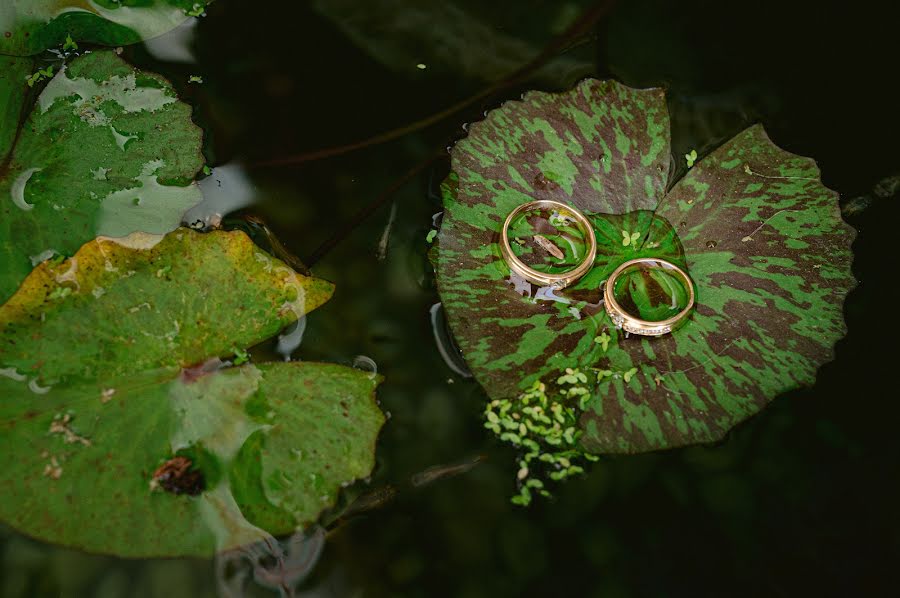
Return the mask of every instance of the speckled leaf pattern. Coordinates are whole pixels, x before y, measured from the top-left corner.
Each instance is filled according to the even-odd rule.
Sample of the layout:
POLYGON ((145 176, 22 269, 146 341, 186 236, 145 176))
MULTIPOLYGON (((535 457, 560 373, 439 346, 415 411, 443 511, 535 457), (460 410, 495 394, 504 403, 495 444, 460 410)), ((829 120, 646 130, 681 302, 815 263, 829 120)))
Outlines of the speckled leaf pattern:
POLYGON ((813 382, 817 368, 831 357, 834 343, 844 334, 842 301, 854 283, 850 272, 852 231, 840 218, 835 194, 822 186, 815 163, 775 148, 759 126, 750 128, 701 161, 666 195, 669 172, 669 123, 661 90, 634 90, 614 82, 590 80, 563 94, 531 93, 492 112, 452 149, 452 172, 444 186, 445 213, 436 254, 438 285, 452 330, 471 369, 492 398, 514 398, 536 380, 548 381, 566 367, 611 372, 590 384, 591 397, 581 417, 582 448, 593 453, 630 453, 716 440, 783 391, 813 382), (575 287, 552 294, 511 278, 496 246, 503 218, 524 201, 543 198, 560 200, 588 212, 597 233, 599 249, 595 267, 575 287), (614 328, 602 306, 602 284, 617 265, 638 256, 659 256, 689 270, 697 285, 697 310, 685 326, 661 338, 628 337, 614 328), (604 331, 612 337, 608 343, 593 342, 604 331))
POLYGON ((384 419, 373 398, 378 378, 344 366, 309 363, 275 363, 219 369, 214 360, 261 341, 329 299, 334 287, 328 282, 300 275, 256 247, 243 232, 201 234, 182 228, 163 237, 135 233, 122 240, 98 239, 87 244, 70 260, 41 263, 0 311, 0 451, 6 458, 0 479, 7 496, 0 504, 0 519, 42 540, 126 556, 204 555, 297 528, 312 521, 334 501, 341 486, 369 473, 374 463, 374 442, 384 419), (177 495, 153 485, 156 470, 175 455, 187 457, 203 478, 202 493, 177 495))
POLYGON ((850 271, 854 233, 841 219, 836 194, 823 186, 814 161, 782 151, 771 142, 760 125, 742 132, 694 166, 661 203, 656 214, 676 224, 689 269, 697 287, 697 308, 689 324, 670 335, 651 340, 620 338, 607 357, 620 368, 638 367, 639 372, 627 385, 621 380, 605 381, 598 391, 603 398, 581 418, 587 433, 582 440, 585 446, 598 451, 615 444, 621 451, 658 448, 720 438, 727 430, 758 411, 779 394, 814 382, 817 368, 833 358, 833 345, 846 333, 842 310, 845 296, 855 284, 850 271), (621 427, 609 428, 609 419, 622 421, 621 427))
MULTIPOLYGON (((183 213, 202 198, 198 186, 191 181, 203 165, 200 130, 191 120, 191 108, 177 99, 171 85, 160 77, 136 70, 108 50, 77 57, 49 82, 35 102, 7 160, 0 167, 0 303, 8 298, 36 263, 55 255, 71 256, 81 245, 99 235, 122 236, 135 231, 165 233, 179 226, 183 213)), ((22 90, 0 88, 0 92, 16 93, 22 90)))
POLYGON ((452 173, 444 185, 445 214, 438 238, 437 271, 440 294, 453 332, 470 366, 491 397, 515 396, 524 383, 571 364, 573 346, 585 351, 593 350, 593 332, 599 332, 595 319, 574 319, 566 302, 532 302, 507 285, 509 271, 500 256, 496 243, 503 220, 517 205, 535 199, 556 199, 590 212, 624 213, 636 210, 653 210, 664 191, 669 162, 668 125, 662 91, 636 91, 613 82, 587 81, 568 94, 527 93, 522 101, 508 103, 469 128, 469 135, 453 148, 452 173))
POLYGON ((129 44, 160 35, 176 27, 206 5, 211 0, 5 0, 0 7, 0 54, 24 56, 35 54, 47 49, 63 45, 69 35, 74 40, 111 46, 129 44))

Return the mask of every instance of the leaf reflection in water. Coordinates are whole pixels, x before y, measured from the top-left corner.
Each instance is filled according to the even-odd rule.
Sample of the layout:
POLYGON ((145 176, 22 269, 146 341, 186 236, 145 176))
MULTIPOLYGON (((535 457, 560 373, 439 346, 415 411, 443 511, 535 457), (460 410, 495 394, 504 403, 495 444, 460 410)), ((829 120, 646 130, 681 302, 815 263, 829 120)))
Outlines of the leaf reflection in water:
POLYGON ((326 534, 324 528, 317 526, 306 531, 298 531, 282 541, 270 536, 259 542, 218 554, 215 563, 217 584, 220 596, 224 598, 239 598, 247 595, 251 581, 264 588, 278 591, 281 598, 291 598, 296 595, 295 588, 306 579, 315 567, 321 555, 325 542, 326 534))

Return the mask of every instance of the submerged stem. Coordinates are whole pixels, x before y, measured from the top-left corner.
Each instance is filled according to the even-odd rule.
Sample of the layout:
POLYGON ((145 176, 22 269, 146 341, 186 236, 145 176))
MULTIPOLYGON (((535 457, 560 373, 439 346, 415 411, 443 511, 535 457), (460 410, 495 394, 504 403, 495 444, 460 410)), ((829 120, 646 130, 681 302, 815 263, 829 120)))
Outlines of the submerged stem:
POLYGON ((436 152, 424 160, 418 163, 383 191, 370 202, 364 206, 347 222, 314 250, 305 263, 311 267, 323 257, 367 218, 386 202, 409 181, 442 156, 436 152))
POLYGON ((355 142, 257 162, 250 166, 277 166, 302 163, 314 160, 328 158, 397 139, 406 135, 429 127, 499 91, 522 81, 570 46, 572 41, 586 34, 612 7, 614 0, 600 0, 589 8, 565 31, 553 39, 534 59, 505 78, 439 112, 408 124, 355 142))

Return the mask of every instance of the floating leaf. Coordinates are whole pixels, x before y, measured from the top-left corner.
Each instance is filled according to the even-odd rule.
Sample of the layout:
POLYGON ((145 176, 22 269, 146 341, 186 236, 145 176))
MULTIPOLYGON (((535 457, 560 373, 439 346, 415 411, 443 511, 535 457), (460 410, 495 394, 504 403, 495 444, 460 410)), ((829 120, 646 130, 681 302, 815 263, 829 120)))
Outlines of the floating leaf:
POLYGON ((8 4, 0 9, 0 54, 23 56, 36 54, 46 49, 61 46, 65 49, 76 48, 75 42, 87 42, 111 46, 131 44, 160 35, 174 28, 192 16, 198 15, 209 0, 5 0, 8 4))
POLYGON ((375 439, 384 419, 373 398, 377 377, 344 366, 310 363, 277 363, 217 369, 214 359, 263 340, 330 298, 332 284, 300 275, 255 247, 243 232, 201 234, 181 228, 163 238, 135 233, 123 240, 100 239, 87 243, 71 260, 41 263, 0 311, 0 448, 6 459, 0 479, 7 495, 0 503, 0 518, 25 532, 48 541, 127 556, 204 555, 307 525, 332 504, 341 486, 371 472, 375 439))
POLYGON ((452 171, 444 185, 445 212, 435 257, 438 285, 450 326, 471 369, 492 399, 508 401, 524 395, 538 382, 547 383, 547 394, 568 409, 582 408, 577 445, 591 453, 630 453, 716 440, 782 392, 814 382, 817 367, 833 357, 833 345, 844 333, 842 301, 854 283, 850 270, 853 231, 841 220, 835 194, 821 184, 815 162, 777 149, 759 126, 751 127, 697 163, 668 194, 670 153, 665 98, 660 90, 634 90, 614 82, 590 80, 564 94, 531 93, 488 114, 452 151, 452 171), (511 276, 496 245, 502 221, 513 208, 532 199, 555 199, 587 211, 596 229, 599 249, 594 268, 576 285, 561 292, 535 288, 511 276), (627 336, 613 326, 602 306, 602 285, 613 269, 628 259, 651 256, 666 259, 689 271, 697 287, 697 309, 687 324, 672 334, 657 338, 627 336), (588 401, 572 402, 554 382, 566 368, 595 371, 588 401))
POLYGON ((685 154, 685 158, 687 167, 690 168, 694 165, 698 157, 697 150, 692 149, 689 153, 685 154))
MULTIPOLYGON (((165 233, 179 226, 183 213, 201 199, 198 186, 190 182, 204 164, 200 150, 203 132, 191 122, 191 107, 178 101, 171 86, 161 77, 136 70, 110 52, 96 52, 77 58, 64 68, 46 85, 16 139, 16 128, 25 88, 4 76, 0 85, 0 108, 5 104, 6 118, 0 128, 0 142, 17 140, 0 167, 0 216, 0 303, 9 297, 35 264, 54 255, 68 256, 97 235, 123 236, 135 231, 165 233)), ((4 62, 19 64, 25 59, 4 58, 4 62)))

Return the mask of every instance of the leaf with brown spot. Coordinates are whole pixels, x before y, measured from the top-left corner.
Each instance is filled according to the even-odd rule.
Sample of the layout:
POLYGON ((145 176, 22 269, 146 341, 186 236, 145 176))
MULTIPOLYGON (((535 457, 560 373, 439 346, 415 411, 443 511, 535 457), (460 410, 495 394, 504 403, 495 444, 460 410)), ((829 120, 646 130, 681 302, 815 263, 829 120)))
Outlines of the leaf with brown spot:
POLYGON ((374 444, 384 418, 373 397, 379 378, 339 365, 293 362, 225 367, 217 360, 273 336, 286 325, 329 300, 332 283, 298 274, 254 245, 244 233, 218 231, 206 234, 180 229, 163 237, 136 234, 120 240, 100 239, 85 244, 69 261, 41 263, 0 311, 0 452, 5 456, 0 481, 6 493, 0 504, 0 519, 34 537, 92 551, 133 557, 205 555, 308 525, 335 502, 341 486, 369 474, 374 464, 374 444))

